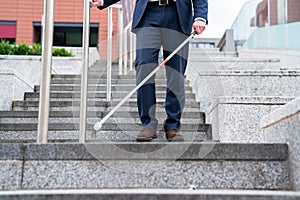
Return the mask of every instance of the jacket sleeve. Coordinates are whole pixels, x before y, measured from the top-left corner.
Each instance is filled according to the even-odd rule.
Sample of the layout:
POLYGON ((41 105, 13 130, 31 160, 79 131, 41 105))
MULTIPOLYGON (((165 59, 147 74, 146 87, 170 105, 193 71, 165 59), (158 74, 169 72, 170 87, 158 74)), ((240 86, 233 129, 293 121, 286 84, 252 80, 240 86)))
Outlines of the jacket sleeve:
POLYGON ((101 10, 104 9, 117 2, 121 0, 104 0, 104 2, 103 6, 101 6, 97 7, 101 10))
POLYGON ((206 23, 208 23, 208 0, 193 0, 194 15, 193 17, 194 19, 198 18, 202 18, 206 20, 206 23))

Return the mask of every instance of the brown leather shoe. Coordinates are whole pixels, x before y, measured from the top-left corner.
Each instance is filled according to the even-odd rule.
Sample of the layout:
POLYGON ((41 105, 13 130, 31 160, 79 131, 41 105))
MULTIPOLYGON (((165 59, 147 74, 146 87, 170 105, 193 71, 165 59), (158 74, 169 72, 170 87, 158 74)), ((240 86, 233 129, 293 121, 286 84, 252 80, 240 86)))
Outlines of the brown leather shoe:
POLYGON ((184 141, 183 135, 177 130, 173 129, 170 129, 166 131, 166 137, 169 142, 180 142, 184 141))
POLYGON ((157 138, 156 131, 150 127, 144 127, 136 137, 136 141, 141 142, 148 142, 153 141, 151 140, 157 138))

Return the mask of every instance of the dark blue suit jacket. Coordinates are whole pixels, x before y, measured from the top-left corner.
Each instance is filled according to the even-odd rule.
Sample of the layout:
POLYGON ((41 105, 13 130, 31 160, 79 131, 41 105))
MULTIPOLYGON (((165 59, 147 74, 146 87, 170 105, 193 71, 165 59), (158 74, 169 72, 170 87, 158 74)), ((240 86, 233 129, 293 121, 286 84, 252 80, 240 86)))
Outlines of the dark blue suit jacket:
MULTIPOLYGON (((180 0, 176 0, 177 10, 181 26, 182 29, 185 34, 189 35, 191 32, 192 25, 194 19, 199 17, 204 19, 207 21, 208 4, 207 0, 191 0, 180 0), (194 15, 193 13, 193 9, 191 8, 194 8, 194 15)), ((147 6, 148 0, 136 0, 136 4, 133 16, 132 29, 139 28, 139 23, 147 6)), ((121 0, 104 0, 104 5, 98 8, 102 9, 107 7, 121 0)), ((132 0, 127 0, 130 1, 132 0)))

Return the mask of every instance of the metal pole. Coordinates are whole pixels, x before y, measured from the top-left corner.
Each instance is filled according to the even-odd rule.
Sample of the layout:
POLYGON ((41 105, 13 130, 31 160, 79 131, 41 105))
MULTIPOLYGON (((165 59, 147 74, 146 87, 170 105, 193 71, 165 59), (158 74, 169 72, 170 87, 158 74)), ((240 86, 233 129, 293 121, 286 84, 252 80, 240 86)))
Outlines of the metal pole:
POLYGON ((128 60, 128 42, 127 44, 128 38, 128 29, 126 28, 124 32, 124 75, 128 75, 127 74, 128 69, 127 71, 128 60))
POLYGON ((134 48, 133 53, 133 59, 135 59, 136 55, 136 36, 137 35, 133 34, 133 50, 134 48))
POLYGON ((119 10, 119 21, 118 19, 119 23, 119 44, 118 42, 119 46, 119 75, 122 75, 123 73, 122 68, 123 70, 123 33, 124 29, 123 24, 123 11, 121 7, 119 10))
POLYGON ((90 31, 89 27, 90 21, 90 4, 89 0, 85 0, 84 3, 83 27, 82 52, 82 63, 81 84, 81 92, 80 113, 80 129, 79 142, 81 143, 85 143, 86 137, 86 133, 87 112, 87 108, 88 78, 89 57, 89 35, 90 31))
POLYGON ((54 5, 54 0, 44 0, 44 17, 42 47, 42 58, 41 81, 40 88, 39 111, 38 122, 37 139, 37 143, 41 144, 42 143, 47 143, 49 115, 50 97, 51 74, 52 60, 52 56, 53 34, 53 27, 54 5))
POLYGON ((130 34, 130 62, 129 67, 130 65, 130 71, 134 70, 133 69, 133 54, 134 48, 133 50, 134 41, 133 43, 134 37, 132 33, 128 33, 130 34))
POLYGON ((289 22, 288 19, 288 0, 285 0, 285 24, 289 22))
POLYGON ((111 77, 112 59, 112 7, 109 7, 108 10, 108 36, 107 47, 108 45, 107 52, 107 101, 111 101, 111 77))
POLYGON ((270 0, 268 0, 268 26, 271 26, 271 12, 270 14, 271 10, 270 5, 270 0))

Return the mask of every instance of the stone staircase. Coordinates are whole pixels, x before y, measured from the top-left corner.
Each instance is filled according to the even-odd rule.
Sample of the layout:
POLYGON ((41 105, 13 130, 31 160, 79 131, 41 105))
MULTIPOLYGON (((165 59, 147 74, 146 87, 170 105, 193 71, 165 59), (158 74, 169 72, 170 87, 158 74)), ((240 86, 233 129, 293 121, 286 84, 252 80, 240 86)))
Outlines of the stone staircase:
MULTIPOLYGON (((24 101, 13 101, 12 111, 0 111, 0 199, 83 199, 139 199, 143 198, 152 199, 299 199, 299 194, 292 192, 292 188, 289 165, 289 150, 287 144, 239 143, 221 143, 212 139, 211 124, 206 124, 205 113, 200 112, 200 105, 195 99, 195 95, 186 81, 186 104, 182 121, 182 129, 185 139, 183 143, 167 143, 163 131, 158 131, 159 138, 150 143, 135 143, 135 136, 141 128, 138 118, 135 95, 126 103, 104 124, 102 129, 96 132, 92 128, 93 124, 104 116, 115 105, 122 99, 135 84, 135 77, 133 71, 123 77, 118 75, 117 70, 113 71, 112 82, 113 86, 112 102, 106 102, 106 79, 105 64, 99 61, 89 69, 87 144, 78 144, 80 85, 80 76, 72 75, 52 75, 51 95, 48 144, 36 144, 39 91, 39 86, 35 86, 35 92, 24 94, 24 101)), ((160 129, 165 118, 164 105, 165 87, 164 70, 160 70, 156 76, 157 94, 157 114, 160 129)), ((215 50, 211 50, 212 58, 225 63, 237 59, 236 53, 229 54, 219 53, 215 50)), ((206 56, 207 52, 203 54, 191 52, 191 57, 206 56)), ((261 60, 256 63, 267 62, 261 60)))
MULTIPOLYGON (((118 76, 117 66, 113 66, 112 89, 113 93, 111 102, 106 102, 106 80, 105 63, 98 62, 89 70, 88 107, 88 123, 87 140, 95 142, 99 141, 132 141, 141 128, 138 117, 136 101, 136 94, 131 98, 104 125, 101 131, 94 131, 92 127, 95 122, 100 120, 115 105, 135 86, 135 77, 134 72, 122 77, 118 76)), ((78 133, 80 97, 80 76, 72 75, 52 75, 50 107, 49 134, 49 138, 50 142, 73 142, 78 141, 78 133)), ((12 104, 12 111, 1 112, 0 140, 8 142, 32 142, 36 140, 37 121, 39 101, 39 86, 35 86, 35 91, 31 93, 25 93, 24 101, 14 101, 12 104)), ((205 124, 205 118, 204 113, 200 113, 200 106, 198 102, 195 102, 195 96, 192 92, 191 88, 186 83, 186 95, 187 97, 185 110, 182 121, 183 122, 181 130, 186 134, 187 140, 196 140, 200 141, 207 140, 211 140, 210 125, 205 124)), ((162 124, 166 116, 164 111, 165 81, 163 70, 157 74, 157 115, 160 122, 159 129, 162 129, 162 124)), ((164 141, 164 135, 161 131, 159 135, 159 140, 164 141)))

